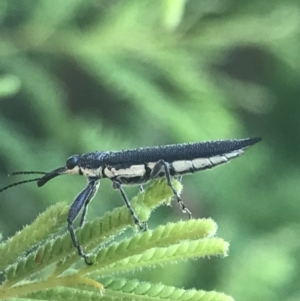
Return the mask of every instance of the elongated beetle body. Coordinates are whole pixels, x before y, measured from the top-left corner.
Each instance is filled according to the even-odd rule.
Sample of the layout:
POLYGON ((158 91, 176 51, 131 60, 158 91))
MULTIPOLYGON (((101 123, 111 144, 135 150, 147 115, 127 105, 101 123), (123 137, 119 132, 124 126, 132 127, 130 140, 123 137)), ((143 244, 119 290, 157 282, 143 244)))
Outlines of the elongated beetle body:
POLYGON ((119 190, 125 203, 131 214, 135 224, 141 229, 147 229, 147 224, 140 222, 131 206, 122 185, 142 185, 150 180, 165 177, 182 211, 187 213, 191 219, 191 213, 185 206, 180 196, 172 185, 171 178, 211 168, 229 161, 242 155, 246 148, 260 141, 262 138, 245 138, 247 139, 225 140, 211 141, 196 143, 177 144, 162 146, 141 148, 119 151, 97 151, 79 155, 74 155, 68 158, 65 166, 56 169, 48 173, 44 172, 27 171, 15 172, 11 175, 24 174, 43 174, 44 176, 15 183, 0 189, 1 192, 11 187, 21 184, 36 181, 39 188, 50 180, 60 175, 69 174, 74 174, 86 176, 88 181, 87 187, 77 195, 70 209, 67 220, 68 224, 68 228, 74 245, 77 249, 79 255, 84 258, 87 264, 93 264, 89 260, 88 255, 84 253, 83 249, 76 237, 72 224, 82 209, 83 210, 80 221, 80 226, 83 226, 85 219, 88 205, 97 192, 100 183, 100 179, 107 178, 111 180, 113 184, 113 188, 119 190))

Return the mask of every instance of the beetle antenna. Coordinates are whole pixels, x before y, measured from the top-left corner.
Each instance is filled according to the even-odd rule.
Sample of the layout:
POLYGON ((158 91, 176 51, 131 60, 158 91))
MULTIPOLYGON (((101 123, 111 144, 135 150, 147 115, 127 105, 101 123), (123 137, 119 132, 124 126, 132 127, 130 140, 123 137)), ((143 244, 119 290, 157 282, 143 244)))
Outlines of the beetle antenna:
POLYGON ((34 178, 36 179, 31 179, 18 182, 14 183, 11 184, 0 189, 0 193, 7 189, 18 185, 27 183, 37 181, 41 179, 39 178, 34 178))
POLYGON ((35 171, 16 171, 18 172, 13 172, 7 175, 10 176, 17 175, 32 174, 47 174, 47 172, 35 171))

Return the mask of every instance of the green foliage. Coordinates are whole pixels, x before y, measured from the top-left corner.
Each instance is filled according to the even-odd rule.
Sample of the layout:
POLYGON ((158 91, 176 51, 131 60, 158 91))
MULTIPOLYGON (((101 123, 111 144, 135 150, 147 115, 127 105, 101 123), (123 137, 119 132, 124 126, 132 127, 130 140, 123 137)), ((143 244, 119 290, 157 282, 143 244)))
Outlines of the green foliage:
MULTIPOLYGON (((79 257, 72 244, 69 233, 58 234, 54 232, 62 228, 62 218, 66 219, 67 211, 67 206, 60 203, 51 207, 37 218, 34 223, 26 227, 10 239, 1 245, 1 257, 0 264, 5 273, 6 280, 0 288, 0 299, 18 298, 52 300, 80 300, 84 299, 123 300, 161 300, 224 300, 232 301, 232 298, 221 293, 179 289, 165 285, 120 278, 121 273, 133 272, 142 269, 208 256, 227 256, 228 243, 221 239, 214 237, 218 226, 210 219, 204 219, 184 221, 162 225, 153 230, 149 230, 143 233, 133 233, 130 238, 125 238, 115 241, 117 235, 124 231, 128 226, 134 226, 131 215, 126 207, 117 208, 102 217, 88 223, 82 228, 77 230, 76 234, 88 252, 92 253, 91 258, 94 262, 92 266, 86 266, 79 257)), ((148 221, 151 210, 164 203, 170 203, 172 196, 172 192, 165 180, 159 180, 132 200, 132 205, 142 221, 148 221)), ((179 192, 182 185, 178 182, 173 183, 179 192)))
MULTIPOLYGON (((185 178, 184 201, 195 217, 212 217, 218 221, 222 237, 231 242, 230 257, 225 260, 191 261, 167 268, 143 269, 138 279, 155 283, 157 278, 167 285, 208 290, 217 288, 233 296, 237 300, 292 301, 300 299, 300 263, 299 218, 300 118, 300 50, 300 0, 210 1, 206 0, 0 0, 0 188, 8 184, 7 173, 22 170, 49 171, 64 165, 69 155, 98 150, 113 150, 173 143, 256 136, 262 136, 263 141, 240 158, 227 165, 185 178)), ((18 186, 0 194, 0 229, 4 240, 32 222, 37 216, 52 204, 61 202, 69 204, 85 184, 81 177, 58 177, 40 189, 33 184, 18 186)), ((103 180, 99 191, 89 210, 89 221, 121 205, 120 195, 112 189, 109 181, 103 180)), ((42 238, 37 236, 20 236, 24 242, 20 244, 13 239, 5 250, 5 267, 13 262, 17 255, 42 238)), ((160 207, 148 222, 152 230, 165 223, 177 221, 181 216, 178 207, 171 208, 160 207)), ((54 237, 60 246, 55 226, 50 226, 44 233, 50 240, 40 246, 40 255, 44 254, 42 246, 49 248, 54 237)), ((62 250, 74 251, 67 234, 59 233, 66 243, 62 250)), ((135 188, 127 188, 128 195, 134 195, 135 188)), ((1 243, 0 261, 4 251, 1 243)))

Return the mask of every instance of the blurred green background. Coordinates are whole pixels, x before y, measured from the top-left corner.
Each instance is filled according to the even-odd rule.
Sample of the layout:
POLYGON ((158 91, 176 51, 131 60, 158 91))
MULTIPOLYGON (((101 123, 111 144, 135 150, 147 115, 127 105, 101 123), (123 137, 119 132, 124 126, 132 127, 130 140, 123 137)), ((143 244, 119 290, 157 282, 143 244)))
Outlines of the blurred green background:
MULTIPOLYGON (((219 225, 218 235, 231 243, 229 257, 204 259, 141 272, 129 276, 180 287, 222 291, 233 296, 237 300, 300 300, 300 242, 299 238, 300 194, 299 158, 300 146, 299 130, 300 126, 300 4, 298 0, 276 1, 160 0, 136 1, 100 0, 0 0, 0 181, 2 187, 23 177, 7 178, 7 173, 20 170, 37 170, 48 171, 63 165, 69 155, 96 150, 114 150, 163 144, 220 139, 262 136, 263 141, 250 149, 239 159, 213 170, 185 177, 183 199, 195 217, 212 217, 219 225)), ((76 194, 86 185, 83 177, 67 176, 55 179, 39 190, 34 182, 8 190, 0 195, 0 230, 6 238, 32 221, 51 204, 60 201, 71 203, 76 194)), ((102 180, 99 192, 90 207, 89 220, 123 203, 119 193, 113 190, 109 181, 102 180)), ((185 218, 175 203, 172 208, 160 208, 151 216, 150 227, 185 218)), ((137 187, 126 189, 131 197, 137 193, 137 187)))

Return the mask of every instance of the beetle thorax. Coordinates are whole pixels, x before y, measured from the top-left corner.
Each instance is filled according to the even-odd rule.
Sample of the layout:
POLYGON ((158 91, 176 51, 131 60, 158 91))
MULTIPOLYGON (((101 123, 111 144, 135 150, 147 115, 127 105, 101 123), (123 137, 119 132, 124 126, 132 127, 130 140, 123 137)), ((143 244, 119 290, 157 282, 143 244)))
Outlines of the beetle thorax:
POLYGON ((86 168, 80 167, 81 174, 87 177, 96 177, 101 178, 102 176, 102 166, 98 167, 100 168, 94 168, 96 169, 90 168, 86 168))

